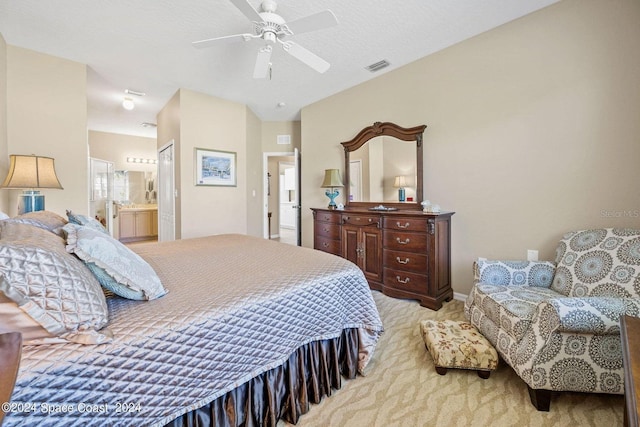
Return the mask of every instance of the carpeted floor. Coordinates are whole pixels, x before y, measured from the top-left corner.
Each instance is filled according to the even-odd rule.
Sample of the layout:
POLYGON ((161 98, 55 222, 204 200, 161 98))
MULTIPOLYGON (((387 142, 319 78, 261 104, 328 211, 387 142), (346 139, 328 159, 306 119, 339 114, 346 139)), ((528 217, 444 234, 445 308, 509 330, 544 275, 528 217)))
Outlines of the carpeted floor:
POLYGON ((561 393, 553 395, 550 412, 539 412, 531 405, 525 384, 503 360, 487 381, 480 378, 474 371, 451 370, 443 377, 435 372, 431 357, 425 349, 419 330, 419 321, 425 319, 445 319, 464 320, 463 302, 451 301, 437 312, 422 307, 415 301, 393 299, 373 291, 386 330, 380 341, 366 377, 343 381, 342 387, 317 405, 312 405, 310 411, 301 417, 297 425, 301 427, 316 426, 386 426, 622 426, 624 399, 622 395, 599 395, 576 393, 561 393))

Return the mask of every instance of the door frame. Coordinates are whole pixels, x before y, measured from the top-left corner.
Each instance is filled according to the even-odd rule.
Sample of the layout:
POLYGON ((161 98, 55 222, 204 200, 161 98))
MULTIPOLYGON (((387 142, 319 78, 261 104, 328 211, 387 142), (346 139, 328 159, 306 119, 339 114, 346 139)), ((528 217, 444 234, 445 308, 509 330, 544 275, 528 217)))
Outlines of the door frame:
MULTIPOLYGON (((287 152, 263 152, 263 227, 263 238, 267 239, 269 238, 268 219, 268 211, 269 207, 268 200, 268 192, 269 188, 268 175, 268 169, 269 157, 295 157, 295 151, 289 151, 287 152)), ((299 176, 296 176, 296 182, 299 182, 300 176, 299 168, 296 172, 299 176)), ((298 224, 296 224, 296 231, 299 236, 300 233, 300 228, 298 224)))

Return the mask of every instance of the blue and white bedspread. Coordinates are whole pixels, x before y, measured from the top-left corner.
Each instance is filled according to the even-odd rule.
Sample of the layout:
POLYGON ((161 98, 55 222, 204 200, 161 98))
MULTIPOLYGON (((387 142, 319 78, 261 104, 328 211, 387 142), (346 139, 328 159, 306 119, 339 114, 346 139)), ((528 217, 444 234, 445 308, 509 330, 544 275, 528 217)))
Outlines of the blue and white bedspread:
POLYGON ((133 247, 156 271, 169 293, 155 301, 133 301, 114 297, 108 299, 110 314, 109 328, 115 336, 113 342, 97 346, 68 343, 24 347, 17 383, 11 401, 14 410, 5 417, 4 426, 139 426, 162 425, 213 400, 258 375, 284 363, 295 349, 312 341, 337 338, 345 328, 359 328, 359 371, 365 370, 383 328, 373 298, 362 272, 353 264, 343 259, 317 251, 241 235, 223 235, 172 242, 141 244, 133 247))

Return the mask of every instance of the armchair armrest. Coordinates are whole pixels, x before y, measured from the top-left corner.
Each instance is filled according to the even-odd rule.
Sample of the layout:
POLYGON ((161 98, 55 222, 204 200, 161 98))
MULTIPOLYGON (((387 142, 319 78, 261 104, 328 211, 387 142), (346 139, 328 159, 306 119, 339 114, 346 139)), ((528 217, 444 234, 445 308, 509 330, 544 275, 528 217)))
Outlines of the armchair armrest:
POLYGON ((538 305, 536 317, 533 321, 546 324, 548 329, 560 332, 581 333, 608 335, 620 333, 620 317, 625 314, 637 317, 640 312, 640 299, 636 298, 604 297, 563 297, 552 299, 542 302, 538 305))
POLYGON ((474 283, 482 282, 494 285, 511 286, 532 286, 549 288, 552 282, 556 267, 555 263, 547 261, 505 260, 489 260, 480 258, 474 262, 474 283))

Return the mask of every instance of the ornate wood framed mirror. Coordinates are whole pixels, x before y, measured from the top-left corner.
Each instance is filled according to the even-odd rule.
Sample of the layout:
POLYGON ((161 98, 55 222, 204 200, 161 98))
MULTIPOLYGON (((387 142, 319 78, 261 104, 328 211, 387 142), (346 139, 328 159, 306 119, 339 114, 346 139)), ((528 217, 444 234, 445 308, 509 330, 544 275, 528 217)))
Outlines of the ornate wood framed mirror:
POLYGON ((352 139, 342 143, 345 154, 344 185, 345 206, 369 208, 379 206, 407 210, 422 209, 420 204, 423 200, 423 133, 427 126, 423 125, 409 128, 404 128, 390 122, 375 122, 374 124, 363 129, 352 139))

